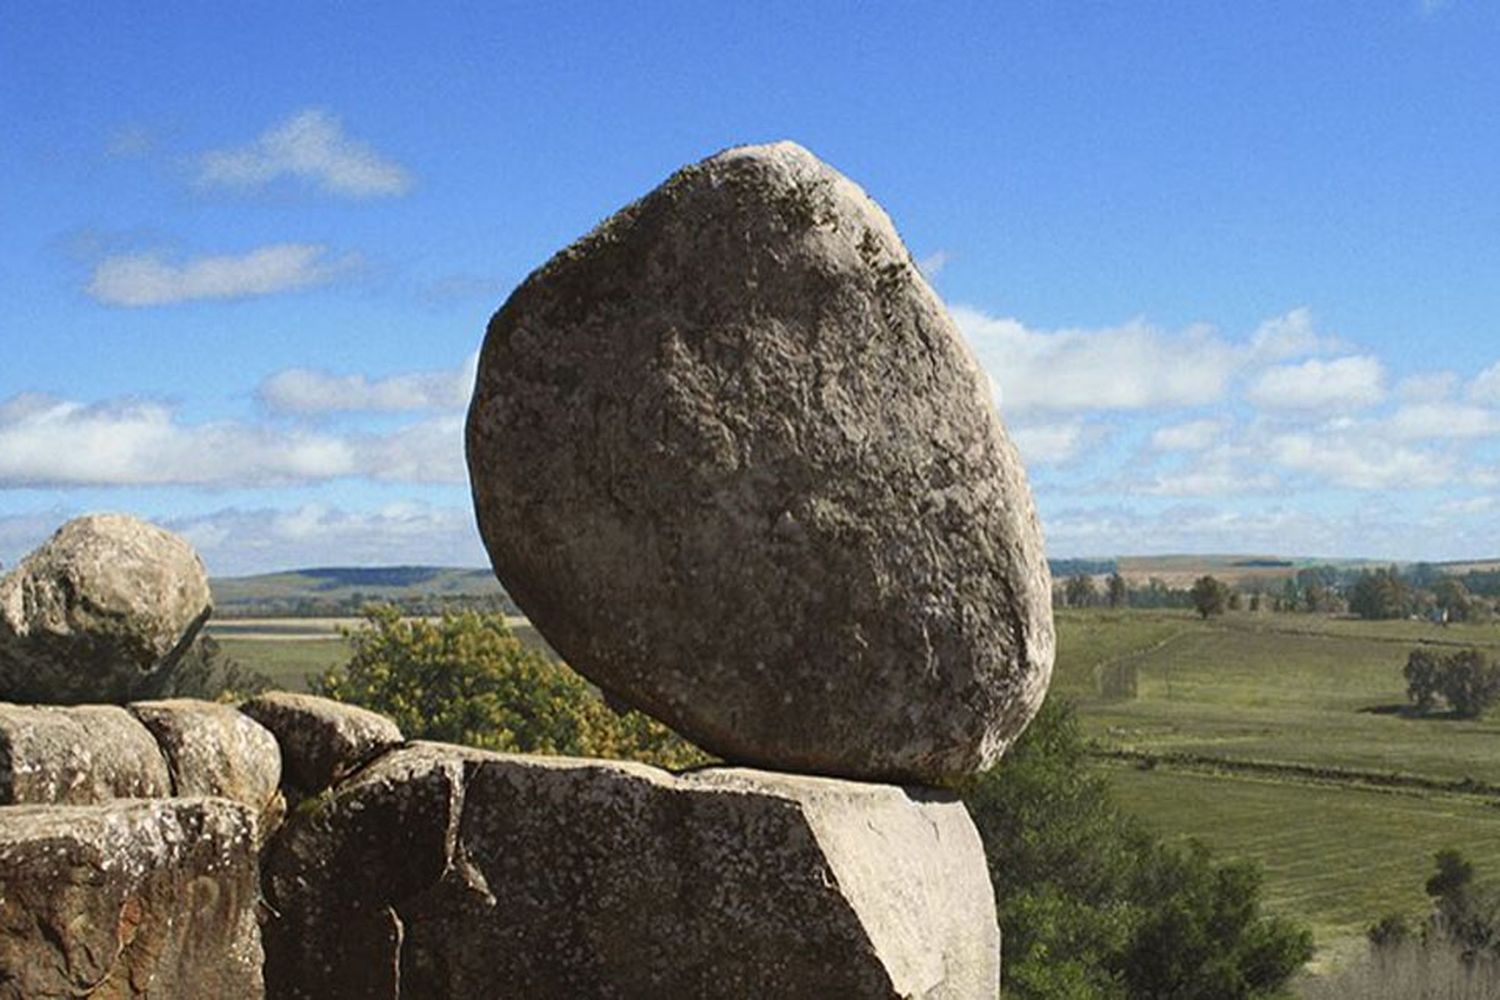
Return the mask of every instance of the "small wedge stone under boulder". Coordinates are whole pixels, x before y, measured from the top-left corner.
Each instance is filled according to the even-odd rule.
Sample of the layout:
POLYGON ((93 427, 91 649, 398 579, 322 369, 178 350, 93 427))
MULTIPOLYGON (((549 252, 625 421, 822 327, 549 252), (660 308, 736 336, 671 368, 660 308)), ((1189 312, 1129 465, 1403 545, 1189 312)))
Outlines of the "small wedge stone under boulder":
POLYGON ((162 799, 117 802, 94 806, 0 806, 0 1000, 46 1000, 87 996, 95 999, 212 997, 224 1000, 258 1000, 263 994, 261 948, 255 910, 259 894, 251 812, 242 805, 221 799, 162 799))
POLYGON ((991 998, 998 992, 998 928, 982 845, 963 805, 951 797, 890 786, 736 769, 713 769, 676 775, 640 764, 495 754, 421 742, 386 754, 318 803, 289 820, 266 859, 265 886, 272 916, 265 929, 267 991, 271 998, 580 997, 991 998))
POLYGON ((211 612, 211 597, 203 564, 189 543, 171 532, 127 515, 97 514, 71 520, 0 580, 0 699, 41 704, 120 703, 159 692, 211 612))
POLYGON ((115 798, 154 798, 172 795, 172 783, 166 761, 151 732, 123 708, 111 705, 51 706, 21 706, 0 703, 0 805, 21 804, 83 805, 106 802, 115 798))
POLYGON ((1019 734, 1042 700, 1053 660, 1050 582, 1032 499, 1021 464, 996 414, 987 380, 942 304, 921 276, 887 215, 856 185, 793 143, 734 148, 679 172, 528 276, 489 323, 467 426, 467 455, 479 525, 497 575, 534 624, 569 663, 607 691, 731 761, 794 771, 924 783, 985 768, 1019 734))
POLYGON ((289 792, 304 796, 319 793, 383 751, 403 743, 403 735, 395 723, 384 716, 356 706, 308 694, 274 691, 256 696, 241 705, 240 710, 269 731, 280 746, 283 773, 289 792))

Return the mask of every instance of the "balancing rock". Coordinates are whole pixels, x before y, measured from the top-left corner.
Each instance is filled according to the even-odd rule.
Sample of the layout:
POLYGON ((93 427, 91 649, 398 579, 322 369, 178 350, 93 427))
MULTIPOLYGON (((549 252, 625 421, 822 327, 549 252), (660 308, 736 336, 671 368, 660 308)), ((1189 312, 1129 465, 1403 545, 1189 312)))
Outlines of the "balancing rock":
POLYGON ((618 700, 641 709, 730 761, 785 770, 884 780, 929 782, 986 768, 1022 730, 1046 692, 1054 651, 1049 578, 1036 514, 1022 466, 996 415, 987 380, 939 299, 922 278, 887 215, 859 187, 793 143, 732 149, 683 169, 528 276, 489 323, 467 426, 467 455, 479 525, 497 575, 534 624, 568 662, 618 700))

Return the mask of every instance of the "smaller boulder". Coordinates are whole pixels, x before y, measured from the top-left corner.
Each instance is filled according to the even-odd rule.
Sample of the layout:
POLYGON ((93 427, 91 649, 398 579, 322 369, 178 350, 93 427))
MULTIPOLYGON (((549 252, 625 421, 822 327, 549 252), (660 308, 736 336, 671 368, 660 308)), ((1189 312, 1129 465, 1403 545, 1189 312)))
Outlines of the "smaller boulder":
POLYGON ((125 515, 99 514, 70 520, 0 581, 0 698, 27 703, 74 704, 88 702, 120 703, 159 692, 211 612, 211 596, 203 564, 189 543, 164 529, 125 515))
POLYGON ((115 798, 156 798, 172 795, 172 786, 167 764, 151 733, 125 709, 116 706, 94 705, 67 707, 0 705, 0 804, 55 804, 82 805, 106 802, 115 798))
POLYGON ((401 731, 390 719, 365 709, 309 694, 274 691, 259 695, 241 705, 241 711, 270 731, 280 746, 283 772, 287 784, 300 795, 316 795, 382 752, 405 741, 401 731))
POLYGON ((286 805, 280 793, 281 753, 275 737, 266 728, 230 705, 191 699, 172 699, 131 704, 128 709, 152 733, 164 754, 171 775, 174 794, 181 796, 205 796, 229 798, 251 807, 258 819, 258 838, 262 844, 282 818, 286 805))
POLYGON ((258 1000, 263 996, 262 955, 256 910, 259 893, 252 813, 242 805, 222 799, 195 798, 116 802, 90 806, 0 806, 0 1000, 82 997, 110 1000, 129 998, 211 997, 226 1000, 258 1000))

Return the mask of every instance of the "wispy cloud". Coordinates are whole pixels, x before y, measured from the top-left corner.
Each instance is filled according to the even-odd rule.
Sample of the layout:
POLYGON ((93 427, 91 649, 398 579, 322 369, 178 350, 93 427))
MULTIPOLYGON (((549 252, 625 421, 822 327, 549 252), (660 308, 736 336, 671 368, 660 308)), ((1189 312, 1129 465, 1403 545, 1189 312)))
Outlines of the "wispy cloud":
POLYGON ((940 249, 916 261, 917 266, 922 275, 930 281, 936 278, 944 268, 950 259, 949 253, 940 249))
POLYGON ((87 487, 183 485, 220 488, 286 486, 355 477, 382 482, 461 483, 465 481, 461 416, 447 415, 380 434, 364 433, 333 434, 298 428, 284 429, 230 421, 196 424, 183 422, 171 407, 159 402, 131 400, 87 404, 32 394, 0 401, 0 488, 87 487))
POLYGON ((1199 419, 1158 428, 1151 436, 1151 448, 1160 451, 1200 451, 1209 447, 1221 438, 1227 427, 1225 421, 1214 419, 1199 419))
POLYGON ((1385 398, 1384 371, 1378 359, 1370 356, 1349 356, 1325 361, 1315 358, 1297 364, 1274 367, 1262 373, 1247 389, 1246 398, 1252 403, 1269 409, 1310 410, 1353 410, 1377 404, 1385 398))
POLYGON ((283 178, 297 178, 330 194, 359 198, 399 196, 410 190, 413 178, 406 169, 376 152, 373 148, 346 135, 339 120, 324 110, 308 109, 273 127, 246 146, 204 153, 199 161, 198 182, 204 186, 248 189, 261 187, 283 178))
POLYGON ((357 257, 329 258, 326 247, 310 244, 279 244, 260 248, 241 255, 206 256, 175 263, 156 253, 113 255, 97 263, 87 289, 89 295, 103 304, 130 307, 156 306, 199 300, 237 299, 300 290, 325 284, 358 265, 357 257))
POLYGON ((256 395, 268 409, 275 413, 304 416, 344 412, 396 412, 426 410, 458 410, 466 407, 472 394, 478 356, 477 352, 456 370, 407 373, 376 379, 359 374, 340 375, 303 368, 285 369, 266 378, 256 390, 256 395))
POLYGON ((953 308, 954 317, 973 345, 981 362, 999 386, 1000 405, 1007 414, 1119 409, 1128 410, 1207 404, 1223 398, 1240 359, 1239 351, 1207 329, 1195 328, 1174 335, 1139 321, 1117 327, 1098 330, 1033 331, 1014 319, 992 317, 962 306, 953 308))
POLYGON ((1009 427, 1010 435, 1026 465, 1055 465, 1064 464, 1077 458, 1100 437, 1080 419, 1054 422, 1020 424, 1009 427))

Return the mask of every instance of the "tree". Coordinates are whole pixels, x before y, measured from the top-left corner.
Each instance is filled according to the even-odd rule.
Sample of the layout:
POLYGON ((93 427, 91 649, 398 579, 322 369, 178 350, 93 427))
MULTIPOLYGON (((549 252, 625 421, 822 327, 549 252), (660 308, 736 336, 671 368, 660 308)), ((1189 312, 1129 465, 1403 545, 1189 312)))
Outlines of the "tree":
POLYGON ((1403 617, 1407 614, 1412 600, 1411 589, 1402 578, 1397 568, 1392 567, 1362 572, 1349 595, 1349 608, 1355 614, 1364 619, 1389 619, 1403 617))
POLYGON ((1443 614, 1445 621, 1464 621, 1470 619, 1472 604, 1470 594, 1461 581, 1451 577, 1442 577, 1433 587, 1433 594, 1436 605, 1443 614))
POLYGON ((501 615, 470 612, 443 615, 440 620, 404 619, 394 606, 367 607, 363 627, 344 632, 353 652, 348 663, 331 669, 313 684, 316 693, 372 709, 393 718, 409 738, 438 740, 500 751, 638 759, 670 768, 700 763, 708 758, 664 726, 638 712, 614 713, 594 687, 563 664, 521 643, 501 615))
POLYGON ((1251 865, 1217 865, 1202 846, 1165 846, 1113 803, 1107 782, 1089 769, 1086 745, 1072 707, 1050 700, 997 768, 966 781, 960 789, 987 849, 1005 946, 1002 995, 1017 1000, 1143 1000, 1168 996, 1188 1000, 1241 1000, 1273 996, 1312 954, 1310 933, 1259 911, 1259 876, 1251 865))
POLYGON ((1407 694, 1417 711, 1424 714, 1434 711, 1440 698, 1458 717, 1475 718, 1500 699, 1500 665, 1490 662, 1480 649, 1468 649, 1439 654, 1423 649, 1411 650, 1403 672, 1407 683, 1407 694))
POLYGON ((1193 605, 1202 618, 1222 614, 1228 606, 1230 593, 1228 586, 1209 574, 1196 579, 1191 591, 1193 605))
POLYGON ((1128 604, 1128 588, 1125 580, 1117 571, 1110 574, 1107 580, 1107 597, 1110 607, 1120 607, 1128 604))
POLYGON ((1068 578, 1065 590, 1066 603, 1071 607, 1082 607, 1092 605, 1096 598, 1096 591, 1092 577, 1085 574, 1077 574, 1068 578))

